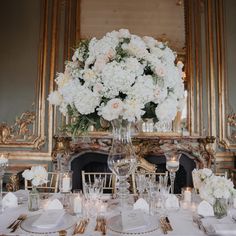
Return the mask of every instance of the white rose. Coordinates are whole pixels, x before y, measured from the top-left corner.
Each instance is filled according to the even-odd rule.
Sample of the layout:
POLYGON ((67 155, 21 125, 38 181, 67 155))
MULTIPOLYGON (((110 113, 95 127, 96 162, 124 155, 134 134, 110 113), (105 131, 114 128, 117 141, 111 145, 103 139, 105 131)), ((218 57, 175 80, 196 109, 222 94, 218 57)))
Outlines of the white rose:
POLYGON ((98 109, 99 113, 104 119, 110 121, 119 118, 120 115, 121 117, 123 110, 123 102, 119 99, 112 99, 108 101, 106 105, 98 109))

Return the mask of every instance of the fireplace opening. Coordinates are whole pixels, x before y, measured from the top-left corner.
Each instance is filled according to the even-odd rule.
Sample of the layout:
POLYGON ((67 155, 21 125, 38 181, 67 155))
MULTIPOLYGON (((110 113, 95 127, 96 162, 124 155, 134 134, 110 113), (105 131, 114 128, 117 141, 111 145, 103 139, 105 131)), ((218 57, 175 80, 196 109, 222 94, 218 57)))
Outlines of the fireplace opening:
MULTIPOLYGON (((86 172, 111 172, 107 164, 107 159, 108 155, 103 153, 91 152, 84 153, 78 153, 72 157, 71 162, 71 169, 73 172, 73 184, 72 189, 82 189, 82 169, 86 172)), ((196 166, 195 162, 186 155, 182 154, 180 161, 180 167, 176 174, 175 187, 175 193, 181 193, 181 188, 186 186, 191 187, 193 186, 192 179, 192 171, 196 166)), ((157 169, 156 172, 165 173, 166 169, 166 160, 164 156, 149 155, 144 158, 151 163, 156 164, 157 169)))

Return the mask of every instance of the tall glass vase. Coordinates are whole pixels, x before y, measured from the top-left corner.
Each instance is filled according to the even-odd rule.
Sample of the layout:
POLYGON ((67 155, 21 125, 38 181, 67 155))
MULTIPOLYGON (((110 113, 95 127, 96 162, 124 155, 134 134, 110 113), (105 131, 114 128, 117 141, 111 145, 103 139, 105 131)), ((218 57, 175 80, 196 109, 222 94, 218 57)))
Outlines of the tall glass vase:
POLYGON ((129 121, 121 119, 117 119, 112 121, 113 135, 112 147, 111 148, 108 157, 108 166, 111 170, 119 179, 117 195, 124 204, 124 200, 128 198, 129 192, 128 187, 129 189, 129 184, 127 181, 128 176, 135 170, 137 162, 135 153, 131 138, 131 124, 129 121))
POLYGON ((32 186, 32 190, 29 193, 28 206, 28 210, 31 211, 37 211, 39 210, 39 206, 40 202, 39 193, 36 187, 37 186, 32 186))

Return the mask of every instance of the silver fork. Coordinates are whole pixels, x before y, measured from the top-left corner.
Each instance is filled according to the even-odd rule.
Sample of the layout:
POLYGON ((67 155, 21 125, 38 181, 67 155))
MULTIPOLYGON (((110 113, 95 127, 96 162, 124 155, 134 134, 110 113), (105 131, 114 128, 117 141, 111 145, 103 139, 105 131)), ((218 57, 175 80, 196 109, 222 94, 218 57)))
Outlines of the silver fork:
POLYGON ((23 219, 26 215, 22 214, 16 219, 16 220, 7 227, 9 229, 13 227, 16 223, 18 221, 23 219))
POLYGON ((23 215, 25 216, 20 219, 22 220, 20 220, 13 226, 11 231, 10 232, 12 233, 16 231, 21 223, 22 222, 28 217, 25 215, 23 215))

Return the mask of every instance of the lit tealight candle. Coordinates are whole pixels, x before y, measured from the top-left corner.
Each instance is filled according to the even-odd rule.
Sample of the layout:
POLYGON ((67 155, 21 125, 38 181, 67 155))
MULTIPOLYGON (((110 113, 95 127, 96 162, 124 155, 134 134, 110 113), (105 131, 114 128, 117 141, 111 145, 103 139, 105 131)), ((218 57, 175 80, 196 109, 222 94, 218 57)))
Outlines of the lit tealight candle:
POLYGON ((175 168, 179 166, 179 161, 173 160, 169 160, 171 161, 167 161, 167 165, 170 167, 175 168))
POLYGON ((187 189, 184 191, 184 201, 187 202, 191 202, 191 190, 189 188, 185 188, 187 189))

